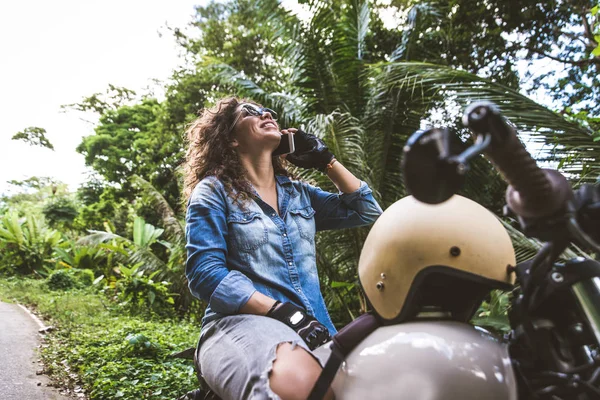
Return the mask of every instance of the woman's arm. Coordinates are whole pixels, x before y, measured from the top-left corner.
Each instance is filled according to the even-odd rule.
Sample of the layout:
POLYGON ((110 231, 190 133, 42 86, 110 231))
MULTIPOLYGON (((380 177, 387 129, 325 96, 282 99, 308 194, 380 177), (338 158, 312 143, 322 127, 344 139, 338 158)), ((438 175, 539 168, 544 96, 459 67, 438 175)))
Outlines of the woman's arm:
POLYGON ((304 183, 303 185, 309 196, 312 208, 315 210, 315 216, 316 230, 320 231, 334 229, 344 229, 372 224, 383 212, 381 208, 373 196, 370 188, 365 182, 359 181, 359 186, 356 190, 349 193, 337 194, 325 191, 317 187, 304 183))
POLYGON ((359 180, 338 161, 321 139, 295 128, 289 128, 281 133, 293 133, 297 151, 286 156, 288 161, 302 168, 314 168, 326 173, 341 193, 341 195, 330 193, 309 185, 304 185, 308 191, 315 214, 316 230, 349 228, 373 223, 383 211, 372 195, 372 190, 363 182, 359 180))
POLYGON ((361 185, 361 181, 357 178, 338 161, 337 160, 332 164, 332 168, 328 169, 326 172, 328 176, 338 189, 341 193, 351 193, 357 191, 361 185))
POLYGON ((187 256, 186 265, 186 275, 191 293, 195 296, 208 302, 213 311, 225 314, 236 314, 249 301, 256 291, 253 282, 240 271, 229 270, 226 263, 228 226, 226 220, 226 214, 225 199, 212 181, 202 181, 194 191, 187 210, 186 221, 187 256))
POLYGON ((240 308, 240 313, 262 315, 266 315, 267 313, 275 303, 275 300, 257 291, 250 297, 247 303, 240 308))

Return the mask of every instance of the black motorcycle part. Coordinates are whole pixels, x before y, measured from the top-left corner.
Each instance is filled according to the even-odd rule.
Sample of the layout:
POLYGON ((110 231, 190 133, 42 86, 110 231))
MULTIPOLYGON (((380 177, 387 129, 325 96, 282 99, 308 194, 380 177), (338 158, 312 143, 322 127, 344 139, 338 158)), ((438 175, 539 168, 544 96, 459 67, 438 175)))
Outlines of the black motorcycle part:
POLYGON ((485 151, 486 155, 503 175, 507 182, 511 185, 507 191, 506 198, 509 208, 521 217, 530 218, 540 218, 552 215, 564 208, 567 201, 573 197, 573 193, 567 179, 555 170, 541 170, 520 141, 515 131, 502 116, 497 106, 489 102, 478 102, 470 105, 465 111, 462 123, 477 135, 491 135, 491 143, 485 151))
POLYGON ((419 131, 413 134, 409 139, 403 150, 402 167, 404 183, 409 192, 418 200, 430 204, 438 204, 444 202, 457 192, 464 183, 464 174, 467 170, 461 170, 456 162, 452 160, 451 156, 459 154, 464 146, 456 136, 451 134, 447 129, 431 129, 424 131, 419 131))
POLYGON ((512 329, 509 350, 519 382, 520 397, 539 399, 599 399, 600 357, 591 350, 598 344, 591 327, 572 289, 574 285, 600 277, 600 265, 597 261, 585 259, 578 259, 562 264, 555 264, 546 274, 543 281, 531 284, 534 260, 517 265, 516 271, 521 287, 531 287, 530 301, 525 301, 520 290, 516 291, 509 314, 512 329))
MULTIPOLYGON (((594 260, 581 258, 573 260, 563 264, 556 263, 545 278, 543 283, 537 286, 537 290, 530 300, 530 312, 535 312, 535 309, 545 302, 558 291, 565 290, 572 287, 576 283, 588 280, 595 277, 600 277, 600 263, 594 260)), ((526 262, 517 266, 517 274, 522 285, 526 285, 531 278, 530 273, 525 272, 529 269, 530 263, 526 262)))

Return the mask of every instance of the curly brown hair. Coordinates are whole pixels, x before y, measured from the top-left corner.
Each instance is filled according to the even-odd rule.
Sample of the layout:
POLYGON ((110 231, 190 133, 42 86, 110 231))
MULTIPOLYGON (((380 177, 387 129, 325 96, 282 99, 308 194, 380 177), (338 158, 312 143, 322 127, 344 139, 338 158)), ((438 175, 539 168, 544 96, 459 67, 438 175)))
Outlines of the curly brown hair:
MULTIPOLYGON (((206 108, 201 111, 199 117, 191 123, 186 131, 188 147, 184 164, 184 199, 187 203, 196 185, 207 176, 214 176, 222 182, 229 196, 238 204, 243 204, 253 193, 252 187, 246 176, 246 172, 239 160, 238 155, 231 143, 233 138, 233 132, 228 132, 236 116, 236 111, 241 103, 256 103, 252 101, 233 97, 229 97, 220 100, 211 108, 206 108)), ((289 176, 279 157, 272 157, 275 174, 289 176)))

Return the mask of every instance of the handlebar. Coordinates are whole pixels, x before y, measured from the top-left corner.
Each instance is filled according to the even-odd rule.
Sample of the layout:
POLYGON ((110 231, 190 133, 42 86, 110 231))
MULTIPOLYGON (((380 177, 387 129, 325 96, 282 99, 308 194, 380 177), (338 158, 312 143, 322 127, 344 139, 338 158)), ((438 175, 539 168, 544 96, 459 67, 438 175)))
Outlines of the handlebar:
POLYGON ((489 136, 490 142, 484 153, 492 162, 502 174, 510 186, 506 194, 506 201, 509 208, 516 214, 525 218, 540 218, 550 216, 564 208, 567 202, 573 195, 572 189, 564 176, 555 170, 543 169, 539 168, 517 136, 515 131, 504 119, 495 105, 489 102, 478 102, 470 105, 465 111, 462 123, 478 136, 489 136))

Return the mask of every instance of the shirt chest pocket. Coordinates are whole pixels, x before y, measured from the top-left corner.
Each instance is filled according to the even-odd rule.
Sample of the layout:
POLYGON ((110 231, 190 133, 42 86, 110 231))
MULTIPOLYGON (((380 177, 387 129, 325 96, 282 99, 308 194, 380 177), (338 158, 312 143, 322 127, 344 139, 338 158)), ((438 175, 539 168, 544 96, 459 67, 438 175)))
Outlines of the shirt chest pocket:
POLYGON ((298 228, 300 236, 310 242, 314 242, 314 238, 316 231, 315 223, 314 218, 315 212, 312 207, 309 206, 304 208, 298 209, 290 209, 289 212, 298 228))
POLYGON ((239 251, 250 252, 254 251, 268 242, 268 233, 266 225, 262 215, 256 212, 240 212, 238 213, 232 213, 227 217, 227 221, 229 230, 229 243, 239 251))

